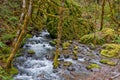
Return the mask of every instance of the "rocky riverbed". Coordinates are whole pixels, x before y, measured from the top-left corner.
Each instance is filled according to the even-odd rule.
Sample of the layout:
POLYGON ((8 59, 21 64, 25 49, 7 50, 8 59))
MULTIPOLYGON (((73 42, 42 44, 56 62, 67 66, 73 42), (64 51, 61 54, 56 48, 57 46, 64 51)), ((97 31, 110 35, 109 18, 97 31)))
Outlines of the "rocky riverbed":
POLYGON ((25 49, 22 53, 21 52, 22 56, 16 58, 14 65, 19 70, 19 74, 15 75, 14 78, 16 80, 120 80, 120 65, 119 58, 108 58, 101 56, 100 52, 102 48, 100 47, 102 46, 93 46, 85 45, 78 42, 80 41, 67 41, 62 44, 61 43, 60 53, 61 51, 60 55, 59 59, 58 59, 60 63, 59 67, 57 69, 53 69, 53 59, 55 50, 55 46, 52 44, 50 43, 53 41, 50 37, 49 33, 47 31, 43 31, 38 35, 36 35, 29 39, 28 40, 24 46, 24 50, 25 49))

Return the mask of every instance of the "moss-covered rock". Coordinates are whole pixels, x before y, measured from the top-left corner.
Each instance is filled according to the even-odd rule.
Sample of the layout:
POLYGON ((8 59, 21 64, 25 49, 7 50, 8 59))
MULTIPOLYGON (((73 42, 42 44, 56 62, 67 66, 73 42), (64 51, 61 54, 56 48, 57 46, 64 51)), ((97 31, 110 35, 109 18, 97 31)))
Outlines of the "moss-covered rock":
POLYGON ((54 41, 50 41, 50 45, 55 46, 57 43, 56 39, 52 40, 54 41))
POLYGON ((113 29, 109 28, 104 28, 104 29, 95 33, 88 34, 81 37, 80 40, 81 43, 85 43, 89 44, 90 43, 94 43, 95 42, 97 44, 102 44, 106 42, 110 42, 114 39, 115 35, 115 31, 113 29))
POLYGON ((107 59, 103 59, 99 61, 102 63, 105 64, 112 66, 115 66, 116 64, 116 63, 107 59))
POLYGON ((75 45, 74 48, 74 50, 77 50, 79 47, 75 45))
POLYGON ((64 66, 68 67, 72 65, 72 62, 66 61, 63 63, 63 67, 64 66))
POLYGON ((71 45, 70 44, 69 42, 64 42, 62 45, 63 49, 69 49, 67 48, 71 45))
POLYGON ((88 70, 95 68, 99 68, 101 67, 97 64, 93 63, 89 65, 86 67, 88 70))
POLYGON ((33 50, 28 50, 28 54, 35 54, 35 51, 33 50))
POLYGON ((84 36, 80 38, 80 43, 84 43, 87 44, 96 42, 96 44, 101 44, 105 42, 104 39, 103 39, 97 35, 96 35, 92 33, 91 34, 85 35, 84 36))
POLYGON ((74 56, 77 56, 78 55, 78 51, 74 50, 73 53, 74 56))
POLYGON ((120 44, 105 44, 102 46, 103 48, 100 53, 102 55, 106 57, 112 58, 113 57, 119 56, 120 54, 119 55, 120 51, 120 44))

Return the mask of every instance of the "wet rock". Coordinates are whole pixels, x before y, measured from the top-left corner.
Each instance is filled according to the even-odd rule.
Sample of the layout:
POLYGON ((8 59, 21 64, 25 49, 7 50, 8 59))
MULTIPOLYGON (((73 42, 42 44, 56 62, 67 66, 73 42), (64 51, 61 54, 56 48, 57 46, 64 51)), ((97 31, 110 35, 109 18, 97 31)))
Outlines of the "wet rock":
POLYGON ((66 69, 69 71, 75 71, 75 68, 71 66, 66 69))
POLYGON ((70 50, 62 50, 62 53, 65 59, 70 57, 70 52, 71 54, 70 50))
POLYGON ((54 69, 53 72, 53 73, 57 73, 58 71, 58 69, 54 69))
POLYGON ((78 57, 76 56, 72 56, 73 61, 74 60, 78 60, 78 57))
POLYGON ((62 61, 64 61, 64 58, 59 58, 58 60, 61 62, 62 61))
POLYGON ((101 70, 98 68, 92 68, 91 71, 93 72, 97 72, 101 70))

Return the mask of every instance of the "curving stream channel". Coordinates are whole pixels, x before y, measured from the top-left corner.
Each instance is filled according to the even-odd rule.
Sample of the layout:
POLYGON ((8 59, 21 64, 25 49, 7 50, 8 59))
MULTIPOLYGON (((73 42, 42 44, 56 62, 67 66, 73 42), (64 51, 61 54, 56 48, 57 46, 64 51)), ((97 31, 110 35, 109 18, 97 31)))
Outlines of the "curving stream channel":
MULTIPOLYGON (((99 54, 100 48, 95 49, 91 49, 91 48, 85 45, 81 44, 79 44, 75 41, 74 40, 72 44, 69 48, 69 50, 62 50, 62 48, 60 49, 62 53, 59 59, 60 63, 60 65, 58 69, 53 69, 53 52, 55 51, 55 47, 49 44, 52 40, 50 37, 49 33, 45 30, 43 30, 40 34, 36 36, 36 35, 31 38, 29 38, 23 48, 24 48, 24 51, 22 53, 23 55, 19 57, 17 57, 14 63, 15 67, 19 70, 19 73, 18 74, 14 76, 14 80, 87 80, 88 75, 92 73, 90 72, 94 72, 99 71, 98 69, 94 69, 91 71, 86 69, 86 66, 91 63, 95 63, 101 66, 106 67, 106 69, 110 68, 110 67, 100 63, 99 61, 101 58, 99 54), (74 59, 72 51, 73 51, 74 47, 74 45, 77 45, 78 47, 78 60, 74 59), (28 51, 31 50, 35 52, 35 54, 28 54, 28 51), (69 65, 70 63, 70 67, 69 65)), ((118 70, 116 70, 113 75, 115 75, 119 73, 118 70)), ((101 77, 99 80, 103 80, 101 77)), ((118 80, 120 79, 115 79, 118 80)), ((90 80, 89 78, 88 80, 90 80)), ((97 78, 96 80, 98 80, 97 78)))

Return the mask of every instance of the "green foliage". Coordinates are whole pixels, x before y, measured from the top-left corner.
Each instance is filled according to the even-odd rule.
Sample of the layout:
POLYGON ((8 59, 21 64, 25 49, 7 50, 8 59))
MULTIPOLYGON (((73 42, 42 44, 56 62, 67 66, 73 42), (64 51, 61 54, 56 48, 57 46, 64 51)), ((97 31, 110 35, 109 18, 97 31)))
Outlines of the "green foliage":
POLYGON ((5 80, 14 80, 11 75, 7 73, 4 69, 1 68, 1 65, 0 68, 0 79, 5 80))
POLYGON ((3 54, 9 54, 11 49, 10 47, 3 47, 1 51, 2 51, 3 54))
POLYGON ((0 48, 2 48, 6 46, 3 42, 0 42, 0 48))
POLYGON ((1 40, 4 41, 10 40, 14 38, 16 35, 12 34, 4 34, 1 36, 1 40))
POLYGON ((120 36, 115 36, 115 40, 114 38, 113 42, 118 43, 120 43, 120 36))
MULTIPOLYGON (((89 22, 88 21, 81 18, 81 8, 80 6, 76 1, 72 0, 65 0, 64 8, 64 12, 63 16, 64 20, 62 24, 62 38, 63 40, 68 39, 72 40, 73 39, 77 39, 79 37, 84 35, 85 34, 89 34, 87 33, 93 32, 93 23, 89 22)), ((42 26, 42 24, 46 24, 46 27, 48 31, 49 31, 52 38, 57 38, 57 29, 59 18, 59 9, 62 3, 58 0, 53 1, 43 0, 45 1, 41 1, 39 6, 36 6, 40 8, 39 10, 35 9, 34 10, 33 14, 34 13, 32 17, 33 17, 32 19, 34 26, 42 26)))

